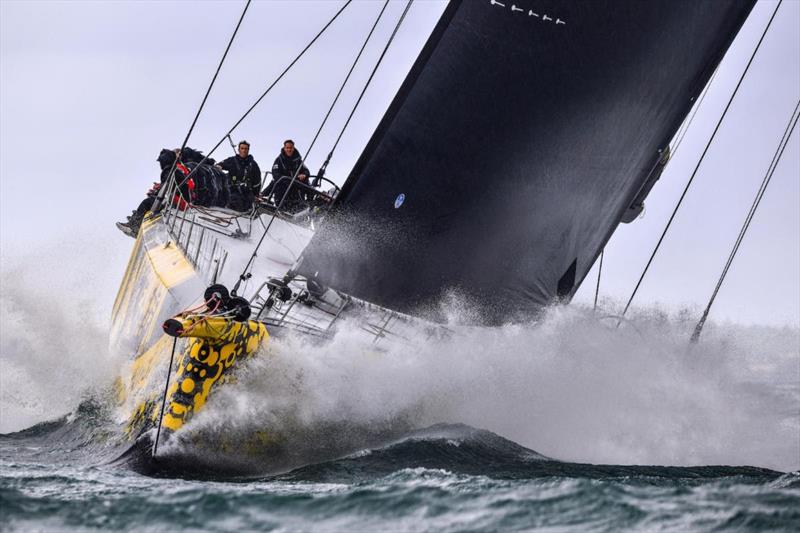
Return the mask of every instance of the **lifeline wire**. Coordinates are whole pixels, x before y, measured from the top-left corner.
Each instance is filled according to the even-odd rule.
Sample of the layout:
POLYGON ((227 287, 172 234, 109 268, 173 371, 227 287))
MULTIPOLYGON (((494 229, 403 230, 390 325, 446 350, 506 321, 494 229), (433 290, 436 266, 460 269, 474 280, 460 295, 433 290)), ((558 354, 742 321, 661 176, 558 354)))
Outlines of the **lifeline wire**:
POLYGON ((177 337, 174 336, 172 350, 167 375, 161 409, 156 436, 153 446, 152 457, 155 457, 157 453, 157 448, 160 436, 166 401, 174 358, 175 351, 176 349, 177 337))
POLYGON ((785 130, 755 198, 737 238, 715 288, 701 318, 696 326, 691 338, 691 342, 695 343, 699 338, 712 306, 736 254, 751 223, 755 213, 764 195, 776 168, 792 134, 800 116, 797 112, 800 107, 800 99, 793 111, 785 130))
MULTIPOLYGON (((202 111, 213 86, 235 38, 251 2, 251 0, 247 0, 246 4, 243 10, 239 20, 225 50, 214 75, 212 79, 191 125, 181 146, 181 153, 185 148, 202 111)), ((158 206, 163 198, 163 195, 157 197, 152 210, 157 210, 158 206)), ((172 177, 178 162, 177 156, 168 175, 172 177)), ((167 192, 165 187, 164 192, 167 192)))
MULTIPOLYGON (((621 315, 624 317, 632 302, 646 274, 676 215, 703 161, 746 75, 783 1, 784 0, 780 0, 777 5, 756 46, 728 102, 716 126, 689 179, 646 265, 621 315)), ((617 328, 621 324, 621 320, 617 324, 617 328)))
POLYGON ((181 182, 179 186, 186 182, 195 172, 216 150, 225 140, 252 111, 306 52, 339 16, 352 2, 352 0, 347 1, 293 60, 267 88, 242 116, 235 123, 213 148, 203 158, 181 182))
MULTIPOLYGON (((305 158, 301 159, 300 163, 282 197, 270 219, 266 228, 241 274, 232 292, 235 293, 243 280, 246 279, 247 273, 251 266, 256 256, 278 213, 289 193, 302 167, 305 160, 313 147, 313 142, 306 154, 305 158)), ((408 0, 407 4, 392 33, 368 80, 347 120, 345 127, 346 128, 372 79, 402 23, 413 1, 414 0, 408 0)), ((344 131, 343 128, 336 142, 337 144, 344 131)))

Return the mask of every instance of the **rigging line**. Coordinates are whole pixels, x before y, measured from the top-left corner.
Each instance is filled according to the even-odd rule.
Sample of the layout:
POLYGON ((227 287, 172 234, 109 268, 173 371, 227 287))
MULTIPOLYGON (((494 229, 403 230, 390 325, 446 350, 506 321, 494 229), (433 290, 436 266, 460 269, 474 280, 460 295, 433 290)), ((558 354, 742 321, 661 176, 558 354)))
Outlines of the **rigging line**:
MULTIPOLYGON (((247 0, 246 4, 222 56, 222 57, 209 85, 195 116, 183 142, 180 150, 183 151, 187 145, 190 137, 213 87, 223 64, 226 58, 252 0, 247 0)), ((178 160, 177 156, 168 176, 172 177, 173 172, 177 166, 178 160)), ((160 200, 164 197, 157 197, 154 207, 155 210, 160 202, 160 200)))
POLYGON ((680 134, 677 138, 674 148, 671 149, 670 158, 674 157, 683 141, 708 92, 710 87, 714 80, 720 67, 718 65, 708 82, 704 88, 685 126, 681 128, 680 134))
POLYGON ((718 281, 700 320, 696 326, 691 338, 691 343, 696 343, 699 338, 712 306, 731 265, 757 210, 786 147, 800 116, 797 111, 800 106, 800 100, 798 100, 778 146, 755 198, 732 249, 718 281))
POLYGON ((246 4, 243 10, 239 20, 225 50, 215 73, 199 108, 197 113, 183 142, 181 149, 182 151, 186 146, 191 134, 196 124, 200 114, 207 100, 211 90, 217 78, 223 64, 225 60, 243 20, 251 2, 251 0, 247 0, 246 4))
MULTIPOLYGON (((383 6, 350 68, 333 101, 313 139, 311 145, 313 146, 334 108, 364 51, 368 43, 384 13, 390 1, 386 0, 383 6)), ((323 175, 328 164, 324 164, 321 171, 323 175)), ((308 157, 308 151, 305 156, 308 157)))
POLYGON ((599 265, 597 279, 596 289, 594 299, 594 303, 593 310, 596 311, 597 309, 597 305, 600 285, 604 253, 604 248, 601 252, 599 260, 599 265))
POLYGON ((379 58, 353 108, 337 138, 333 146, 327 159, 329 161, 337 147, 354 114, 357 109, 375 74, 386 54, 399 28, 407 14, 414 0, 408 0, 405 8, 396 26, 379 58))
POLYGON ((153 446, 152 453, 152 457, 155 457, 157 453, 157 448, 160 436, 168 390, 174 358, 175 350, 176 352, 177 337, 173 337, 173 344, 170 359, 162 402, 156 437, 153 446))
MULTIPOLYGON (((269 222, 266 226, 265 230, 253 251, 232 292, 235 294, 241 283, 245 279, 250 268, 257 254, 277 215, 289 194, 304 162, 313 147, 313 142, 308 151, 307 150, 305 158, 301 158, 300 163, 295 171, 293 176, 281 199, 271 217, 269 222)), ((368 80, 347 120, 348 124, 352 117, 365 92, 402 23, 413 1, 414 0, 408 0, 407 4, 392 33, 368 80)), ((345 129, 343 129, 339 137, 340 138, 345 129)), ((339 139, 335 142, 338 144, 339 139)))
POLYGON ((220 140, 203 158, 191 172, 182 180, 181 185, 189 179, 200 166, 208 160, 208 159, 225 140, 253 110, 274 87, 311 47, 339 16, 354 0, 348 0, 333 16, 314 37, 257 99, 250 107, 234 124, 220 140))
MULTIPOLYGON (((336 95, 312 140, 307 151, 305 156, 301 158, 300 163, 293 178, 276 208, 276 212, 279 210, 290 190, 296 176, 311 152, 320 134, 332 112, 353 72, 368 43, 383 15, 390 1, 386 0, 358 53, 336 95)), ((398 25, 402 22, 402 16, 401 19, 398 25)))
MULTIPOLYGON (((637 283, 622 312, 621 316, 624 317, 629 308, 671 225, 694 179, 730 107, 770 27, 781 5, 783 0, 779 1, 768 22, 745 68, 736 85, 734 90, 703 151, 680 197, 653 251, 650 256, 642 273, 637 283)), ((621 320, 617 324, 617 328, 621 324, 621 320)))

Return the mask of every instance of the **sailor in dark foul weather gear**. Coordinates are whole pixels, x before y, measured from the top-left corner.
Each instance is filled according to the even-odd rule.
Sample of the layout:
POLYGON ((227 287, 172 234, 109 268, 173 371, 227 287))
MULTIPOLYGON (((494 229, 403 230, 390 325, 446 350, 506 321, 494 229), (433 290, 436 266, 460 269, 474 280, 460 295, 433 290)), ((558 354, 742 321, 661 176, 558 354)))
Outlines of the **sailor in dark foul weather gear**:
POLYGON ((202 207, 227 207, 230 200, 230 190, 228 178, 221 170, 209 164, 188 163, 186 166, 193 174, 189 181, 193 183, 194 187, 190 195, 191 204, 202 207))
MULTIPOLYGON (((157 159, 161 169, 160 178, 160 183, 156 182, 146 194, 146 197, 132 213, 125 222, 116 222, 117 228, 127 235, 135 238, 138 233, 141 223, 146 213, 151 210, 160 190, 161 186, 165 184, 169 178, 170 170, 175 162, 179 150, 162 149, 157 159)), ((181 164, 176 164, 174 171, 176 178, 179 182, 188 174, 188 169, 181 164)), ((185 191, 185 197, 189 195, 188 183, 182 185, 181 189, 185 191)), ((190 157, 194 155, 191 151, 186 153, 190 157)))
POLYGON ((259 193, 261 185, 261 172, 257 163, 249 152, 250 144, 244 140, 238 144, 238 154, 228 158, 219 163, 216 167, 229 173, 230 200, 228 207, 240 211, 245 211, 250 209, 259 193))
POLYGON ((170 176, 170 171, 174 164, 173 177, 179 188, 170 201, 180 210, 184 210, 191 204, 206 206, 225 206, 229 199, 227 184, 227 179, 222 172, 213 167, 214 160, 209 158, 202 164, 203 156, 201 152, 187 147, 182 152, 178 149, 162 149, 157 160, 161 168, 160 183, 154 183, 153 187, 148 191, 147 196, 133 212, 126 222, 119 222, 115 225, 128 236, 136 237, 142 221, 146 213, 151 210, 161 187, 166 185, 170 176), (187 176, 198 166, 197 171, 187 180, 187 176))
POLYGON ((179 185, 180 194, 172 201, 182 210, 190 204, 206 207, 225 207, 229 199, 229 192, 227 178, 224 173, 214 167, 215 161, 211 158, 207 158, 203 161, 204 157, 202 153, 187 146, 183 151, 177 150, 162 150, 158 160, 162 169, 161 179, 162 185, 167 183, 169 170, 175 163, 174 179, 179 185), (178 155, 178 163, 174 162, 178 155), (187 179, 190 173, 191 177, 187 179))
POLYGON ((222 161, 217 166, 223 170, 228 171, 232 184, 246 184, 253 194, 257 195, 260 189, 261 181, 261 172, 259 166, 250 153, 250 144, 243 140, 238 144, 238 155, 232 156, 222 161))
MULTIPOLYGON (((215 162, 213 158, 205 158, 201 152, 188 147, 181 152, 175 149, 175 154, 181 153, 175 172, 175 180, 180 186, 180 199, 190 204, 205 207, 226 207, 230 198, 228 179, 223 172, 214 166, 215 162), (190 173, 192 178, 185 179, 190 173)), ((174 155, 171 155, 169 150, 162 150, 159 162, 162 167, 162 184, 166 183, 166 175, 174 162, 174 155)), ((181 209, 185 209, 186 205, 177 205, 181 209)))
POLYGON ((308 185, 310 172, 302 162, 302 157, 296 148, 292 140, 286 140, 280 153, 272 166, 272 181, 261 193, 262 198, 267 199, 271 196, 275 205, 280 204, 282 199, 286 196, 281 209, 291 213, 304 209, 313 195, 302 186, 292 185, 287 196, 286 193, 293 177, 296 173, 296 182, 308 185))
MULTIPOLYGON (((171 150, 167 149, 162 149, 157 160, 161 168, 160 181, 162 187, 168 183, 170 170, 174 165, 173 176, 175 181, 179 186, 180 195, 176 194, 175 202, 178 202, 178 195, 182 199, 184 203, 195 200, 197 195, 195 191, 198 180, 194 177, 186 179, 191 170, 203 161, 203 154, 199 151, 187 147, 182 151, 178 149, 171 150)), ((215 160, 208 158, 205 163, 213 165, 215 160)), ((185 210, 185 204, 180 208, 185 210)))

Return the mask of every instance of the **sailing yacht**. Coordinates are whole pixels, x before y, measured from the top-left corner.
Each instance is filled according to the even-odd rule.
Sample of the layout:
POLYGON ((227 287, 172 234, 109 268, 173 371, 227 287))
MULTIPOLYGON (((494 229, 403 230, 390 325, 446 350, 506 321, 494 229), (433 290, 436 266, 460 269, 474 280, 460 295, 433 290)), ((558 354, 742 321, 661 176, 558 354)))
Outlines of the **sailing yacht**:
POLYGON ((274 338, 296 334, 322 343, 336 335, 343 323, 377 351, 387 344, 416 344, 434 336, 452 334, 443 323, 442 301, 455 298, 470 306, 475 323, 495 325, 528 319, 551 303, 570 301, 620 222, 633 220, 669 159, 669 147, 754 5, 754 1, 634 0, 559 1, 545 0, 451 0, 340 191, 336 186, 326 194, 328 201, 297 212, 284 210, 278 198, 247 214, 170 202, 179 185, 174 178, 164 186, 163 203, 147 215, 140 229, 113 310, 112 345, 131 357, 117 384, 125 432, 132 440, 145 439, 156 456, 158 443, 181 429, 225 385, 249 357, 267 357, 274 338))

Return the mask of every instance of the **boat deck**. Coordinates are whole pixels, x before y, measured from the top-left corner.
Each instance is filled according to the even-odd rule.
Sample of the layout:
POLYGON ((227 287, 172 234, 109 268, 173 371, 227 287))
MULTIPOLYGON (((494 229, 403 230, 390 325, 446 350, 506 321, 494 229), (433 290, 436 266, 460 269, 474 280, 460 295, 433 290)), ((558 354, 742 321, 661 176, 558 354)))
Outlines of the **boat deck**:
POLYGON ((415 343, 422 331, 426 338, 448 334, 447 328, 377 306, 331 290, 318 295, 300 275, 288 283, 292 295, 284 300, 276 297, 275 284, 271 279, 282 279, 295 263, 315 232, 316 219, 306 213, 292 216, 263 213, 253 217, 225 209, 211 208, 191 208, 185 211, 164 210, 161 221, 168 233, 194 267, 198 276, 208 285, 218 283, 230 288, 234 287, 259 241, 264 239, 249 271, 251 275, 240 286, 237 293, 251 302, 253 317, 266 324, 273 336, 293 331, 321 338, 331 337, 345 321, 364 337, 364 341, 379 345, 382 340, 405 343, 415 343), (270 231, 264 236, 267 226, 270 231))

